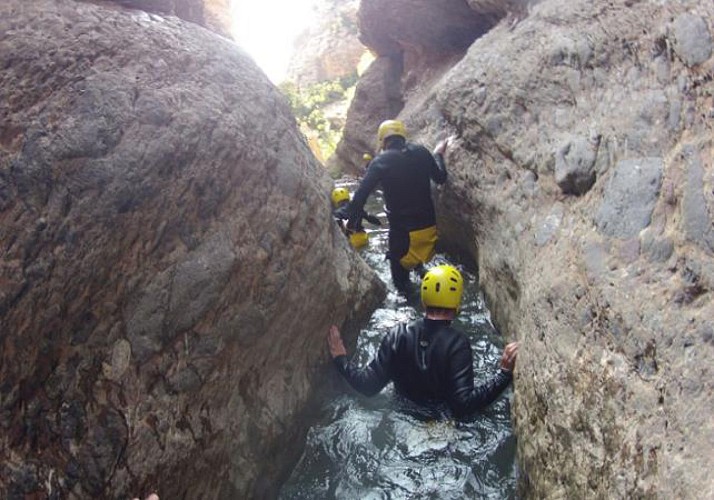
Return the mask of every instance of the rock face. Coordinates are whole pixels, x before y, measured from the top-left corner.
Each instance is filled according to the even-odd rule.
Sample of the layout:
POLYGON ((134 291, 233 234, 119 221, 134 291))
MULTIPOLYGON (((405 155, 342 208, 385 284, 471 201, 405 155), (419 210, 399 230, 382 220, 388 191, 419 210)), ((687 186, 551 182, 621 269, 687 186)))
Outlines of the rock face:
POLYGON ((66 0, 8 0, 0 4, 0 236, 0 498, 125 498, 157 488, 163 498, 259 498, 272 496, 300 450, 303 427, 298 420, 326 367, 324 334, 330 322, 361 319, 380 298, 381 285, 334 228, 327 195, 332 184, 305 145, 284 100, 248 57, 229 41, 191 23, 135 11, 66 0))
POLYGON ((366 50, 358 38, 357 13, 359 0, 323 0, 317 4, 317 23, 303 32, 295 43, 293 56, 291 57, 287 78, 301 87, 324 81, 331 81, 355 72, 361 57, 366 50))
POLYGON ((224 36, 231 37, 231 19, 230 4, 231 0, 104 0, 129 8, 166 15, 173 15, 188 21, 196 23, 224 36))
POLYGON ((343 138, 338 145, 330 162, 334 169, 361 175, 364 163, 362 157, 364 153, 374 154, 377 144, 376 127, 381 121, 395 117, 402 110, 404 105, 401 89, 402 58, 385 56, 375 59, 358 81, 355 91, 355 97, 347 112, 343 138))
MULTIPOLYGON (((413 85, 405 68, 400 78, 404 107, 400 114, 416 139, 431 145, 446 134, 455 137, 447 156, 450 179, 438 192, 439 227, 445 244, 475 257, 494 320, 508 338, 522 341, 515 383, 514 417, 523 496, 533 498, 700 498, 714 495, 713 427, 714 307, 714 59, 712 55, 714 3, 692 1, 661 2, 544 0, 515 18, 507 17, 473 43, 444 76, 426 71, 413 85)), ((361 26, 376 51, 390 51, 394 31, 377 22, 361 26)), ((443 49, 443 44, 427 45, 400 44, 404 61, 416 58, 426 61, 443 49)), ((419 25, 408 16, 420 14, 425 2, 403 0, 404 24, 419 25)), ((371 8, 388 12, 393 2, 372 1, 371 8)), ((382 71, 382 81, 396 82, 393 72, 382 71)), ((372 96, 364 85, 361 100, 372 96)), ((369 106, 355 99, 354 109, 369 106)), ((346 140, 360 136, 347 131, 346 140)), ((362 147, 356 142, 343 149, 362 147)))
POLYGON ((377 126, 384 120, 395 118, 409 102, 412 96, 435 82, 462 57, 467 47, 495 23, 494 17, 506 13, 488 6, 488 15, 477 14, 461 0, 399 0, 388 2, 380 0, 362 0, 358 14, 361 41, 378 56, 360 79, 353 104, 348 112, 342 141, 338 145, 330 164, 344 171, 360 175, 363 167, 362 154, 375 154, 377 126))

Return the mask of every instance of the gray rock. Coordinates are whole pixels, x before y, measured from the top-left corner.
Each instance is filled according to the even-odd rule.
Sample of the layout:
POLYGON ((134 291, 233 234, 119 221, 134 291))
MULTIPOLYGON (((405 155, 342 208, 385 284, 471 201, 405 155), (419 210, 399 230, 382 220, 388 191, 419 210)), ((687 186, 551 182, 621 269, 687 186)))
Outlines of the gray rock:
POLYGON ((104 375, 109 379, 115 381, 119 381, 131 364, 131 345, 126 339, 119 339, 114 345, 112 349, 110 363, 104 366, 104 375))
POLYGON ((690 13, 683 13, 676 17, 671 26, 671 31, 670 35, 673 40, 673 44, 674 50, 677 54, 688 66, 692 66, 703 63, 711 57, 712 51, 712 37, 708 27, 707 22, 703 17, 690 13))
POLYGON ((231 16, 229 0, 107 0, 126 7, 167 15, 173 15, 206 27, 224 36, 231 37, 231 16))
POLYGON ((546 216, 544 220, 538 224, 535 236, 536 245, 543 246, 551 240, 557 231, 561 224, 564 212, 564 208, 562 204, 559 203, 554 205, 550 213, 546 216))
POLYGON ((343 140, 339 143, 334 154, 328 162, 328 168, 349 172, 359 175, 363 175, 362 156, 365 152, 375 153, 377 128, 383 120, 395 118, 402 109, 404 104, 401 94, 401 85, 400 80, 403 68, 403 61, 401 56, 384 56, 376 59, 365 72, 358 82, 355 92, 355 105, 351 106, 347 113, 346 123, 343 140))
POLYGON ((132 354, 140 363, 144 362, 152 355, 160 351, 168 339, 165 328, 165 320, 168 307, 170 291, 170 277, 168 273, 163 273, 155 276, 142 293, 137 291, 131 301, 126 313, 126 331, 128 340, 131 345, 132 354))
POLYGON ((618 256, 621 261, 626 264, 630 264, 634 262, 639 257, 641 248, 640 241, 638 238, 630 238, 632 239, 625 240, 620 243, 618 250, 618 256))
MULTIPOLYGON (((0 497, 75 498, 127 498, 156 487, 164 498, 248 498, 277 495, 278 481, 293 467, 294 453, 274 455, 277 444, 305 433, 306 421, 296 419, 323 389, 324 333, 331 322, 362 321, 384 294, 382 283, 338 235, 326 201, 332 181, 310 152, 282 95, 234 43, 193 23, 122 8, 115 3, 62 0, 0 1, 0 276, 0 428, 5 439, 0 440, 0 497), (251 384, 240 383, 250 373, 251 384)), ((197 5, 198 0, 165 1, 161 6, 197 5)))
POLYGON ((684 185, 684 195, 682 201, 683 220, 686 237, 711 255, 714 255, 714 217, 709 214, 714 214, 714 207, 709 207, 705 198, 704 193, 706 186, 704 182, 704 171, 700 154, 694 147, 690 146, 684 149, 687 168, 686 181, 684 185))
POLYGON ((706 325, 701 325, 699 329, 699 333, 703 342, 708 343, 706 344, 714 345, 714 327, 709 324, 704 324, 706 325))
POLYGON ((293 46, 293 51, 287 72, 287 79, 302 88, 320 82, 329 81, 348 76, 355 72, 361 57, 365 54, 366 48, 358 39, 357 11, 359 6, 359 0, 337 1, 323 1, 314 5, 314 17, 316 21, 298 36, 293 46))
POLYGON ((574 138, 558 150, 555 155, 555 181, 565 194, 572 194, 581 195, 587 192, 595 182, 596 177, 595 162, 598 152, 598 140, 594 145, 588 139, 580 138, 574 138))
POLYGON ((177 264, 170 286, 170 298, 166 319, 168 328, 176 332, 181 332, 194 325, 196 321, 204 315, 206 311, 215 306, 223 289, 229 281, 237 257, 232 248, 227 238, 220 234, 211 236, 197 248, 188 254, 184 260, 177 264))
MULTIPOLYGON (((712 353, 708 343, 699 349, 695 343, 712 335, 694 327, 714 316, 711 288, 714 262, 704 239, 705 217, 714 206, 714 169, 705 152, 712 151, 710 59, 690 67, 683 61, 702 59, 682 47, 672 29, 659 24, 686 14, 700 17, 709 25, 714 17, 714 2, 697 0, 620 2, 543 0, 515 19, 509 14, 451 63, 426 36, 420 41, 395 35, 394 24, 363 18, 372 37, 393 39, 408 68, 418 61, 420 70, 401 73, 403 108, 400 115, 424 141, 433 141, 445 129, 457 138, 448 152, 449 179, 437 200, 441 240, 451 248, 463 248, 479 267, 479 283, 487 298, 492 319, 508 339, 519 339, 529 348, 520 353, 513 409, 522 498, 698 498, 714 488, 711 421, 712 353), (575 138, 589 138, 602 134, 594 166, 599 181, 583 195, 565 197, 554 179, 555 151, 575 138), (704 177, 687 189, 693 165, 681 148, 683 143, 696 144, 704 177), (537 190, 525 196, 523 173, 533 165, 539 176, 537 190), (557 204, 563 204, 563 218, 554 217, 557 204), (679 338, 694 343, 684 350, 679 338), (659 199, 661 180, 668 182, 659 199)), ((509 11, 506 1, 468 0, 469 7, 483 15, 509 11)), ((410 23, 421 12, 402 3, 400 23, 410 23)), ((390 0, 368 0, 373 12, 394 9, 390 0)), ((369 109, 369 93, 355 98, 352 109, 369 109)), ((690 46, 708 46, 709 35, 690 39, 690 46)), ((431 3, 431 9, 449 8, 446 0, 431 3)), ((344 138, 349 143, 354 137, 348 124, 344 138)), ((376 80, 396 82, 393 74, 376 80)))
POLYGON ((668 237, 659 238, 647 237, 642 239, 642 251, 648 258, 652 262, 658 263, 665 262, 671 257, 674 251, 674 245, 672 239, 668 237))
POLYGON ((583 256, 588 277, 591 283, 597 283, 602 281, 608 272, 609 264, 608 265, 609 255, 606 249, 601 243, 594 241, 587 243, 583 249, 583 256))
POLYGON ((595 218, 598 229, 605 235, 620 238, 627 238, 635 236, 650 223, 651 217, 661 184, 663 162, 661 158, 643 158, 635 160, 624 160, 619 162, 612 173, 605 191, 605 195, 595 218))
POLYGON ((602 176, 606 173, 613 162, 613 149, 615 149, 612 139, 599 137, 599 141, 597 154, 595 162, 595 169, 596 175, 602 176))

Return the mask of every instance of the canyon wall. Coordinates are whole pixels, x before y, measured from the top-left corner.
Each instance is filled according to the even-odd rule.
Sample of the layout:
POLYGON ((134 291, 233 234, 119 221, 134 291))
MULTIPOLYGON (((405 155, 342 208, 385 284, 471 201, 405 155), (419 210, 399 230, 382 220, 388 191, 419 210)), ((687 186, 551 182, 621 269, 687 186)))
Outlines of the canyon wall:
POLYGON ((59 0, 6 0, 0 4, 0 279, 0 498, 127 498, 157 489, 163 498, 271 498, 301 451, 305 429, 303 415, 328 366, 324 339, 329 323, 358 323, 383 296, 383 286, 337 231, 329 209, 330 180, 311 154, 284 99, 252 61, 233 43, 193 23, 112 5, 59 0))
MULTIPOLYGON (((442 137, 453 137, 447 156, 449 182, 436 191, 441 241, 454 251, 468 254, 478 261, 480 280, 495 322, 508 340, 521 340, 513 409, 522 496, 530 498, 704 498, 714 497, 712 399, 714 384, 714 61, 712 56, 713 2, 581 1, 545 0, 483 17, 491 24, 474 30, 467 50, 445 50, 444 42, 410 36, 411 27, 430 22, 430 32, 446 31, 455 22, 433 10, 426 20, 424 11, 449 2, 402 1, 403 8, 389 17, 394 2, 364 0, 362 8, 364 38, 379 55, 371 75, 360 83, 351 114, 363 121, 348 127, 340 151, 359 151, 364 141, 371 140, 381 119, 395 117, 384 103, 402 101, 399 117, 405 120, 412 138, 432 147, 442 137), (392 97, 385 99, 384 87, 391 89, 392 97)), ((489 2, 472 1, 474 16, 487 11, 489 2)))
POLYGON ((359 0, 320 0, 315 7, 315 22, 302 33, 295 42, 286 79, 295 83, 299 88, 325 81, 329 81, 348 76, 357 71, 358 64, 366 49, 360 42, 358 38, 357 13, 359 0))
POLYGON ((106 5, 117 4, 125 8, 141 10, 147 12, 155 13, 165 16, 176 16, 182 19, 198 24, 226 37, 232 37, 231 32, 232 26, 230 0, 80 0, 106 5))

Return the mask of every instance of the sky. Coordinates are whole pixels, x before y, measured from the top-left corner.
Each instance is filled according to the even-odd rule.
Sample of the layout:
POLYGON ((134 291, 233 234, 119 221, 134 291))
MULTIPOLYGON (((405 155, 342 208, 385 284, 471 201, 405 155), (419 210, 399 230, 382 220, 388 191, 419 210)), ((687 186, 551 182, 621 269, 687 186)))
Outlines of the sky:
POLYGON ((232 0, 233 32, 237 43, 252 56, 255 61, 275 84, 281 83, 285 77, 292 49, 292 43, 301 32, 310 25, 313 15, 313 6, 316 0, 232 0))

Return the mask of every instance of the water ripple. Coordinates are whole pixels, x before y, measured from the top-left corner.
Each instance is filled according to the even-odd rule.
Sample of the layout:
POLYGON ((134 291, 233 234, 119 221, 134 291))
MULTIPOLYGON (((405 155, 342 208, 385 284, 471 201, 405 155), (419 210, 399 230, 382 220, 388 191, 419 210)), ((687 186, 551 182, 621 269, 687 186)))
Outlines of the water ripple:
MULTIPOLYGON (((515 438, 512 433, 510 418, 510 390, 489 408, 464 421, 440 420, 434 412, 421 409, 395 396, 391 385, 377 396, 368 399, 351 391, 323 404, 323 418, 310 429, 302 458, 281 491, 280 498, 286 500, 345 499, 395 500, 408 499, 457 499, 472 498, 497 500, 515 498, 515 438)), ((411 304, 394 291, 389 280, 389 265, 384 259, 387 244, 387 229, 370 230, 370 244, 361 254, 389 287, 389 293, 382 307, 376 311, 360 333, 355 359, 363 365, 374 356, 383 335, 396 324, 418 318, 422 313, 417 304, 411 304)), ((474 371, 477 380, 493 375, 504 343, 492 324, 475 276, 463 270, 466 283, 463 306, 456 326, 468 334, 474 354, 474 371)), ((377 196, 370 199, 367 212, 381 213, 381 199, 377 196)), ((445 255, 437 255, 434 260, 437 264, 449 261, 445 255)))

